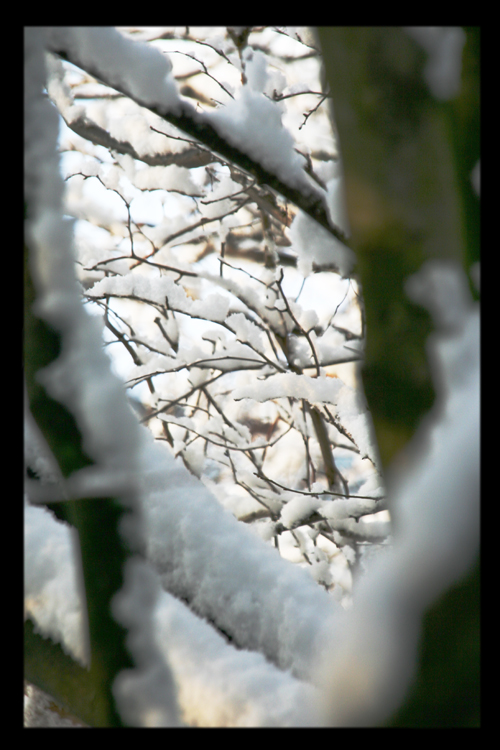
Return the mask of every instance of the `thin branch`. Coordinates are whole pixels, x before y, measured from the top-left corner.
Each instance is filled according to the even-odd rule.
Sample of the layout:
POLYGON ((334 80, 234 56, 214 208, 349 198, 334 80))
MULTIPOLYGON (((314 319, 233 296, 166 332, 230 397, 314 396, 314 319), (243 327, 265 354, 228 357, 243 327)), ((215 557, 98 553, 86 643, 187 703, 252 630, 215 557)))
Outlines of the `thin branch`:
POLYGON ((317 111, 322 104, 329 95, 328 94, 324 94, 320 100, 315 107, 314 107, 305 114, 303 123, 299 126, 299 130, 301 130, 306 124, 308 119, 313 113, 317 111))
MULTIPOLYGON (((186 393, 174 400, 170 401, 164 406, 158 409, 154 410, 148 415, 141 419, 141 423, 146 423, 151 419, 158 416, 158 414, 166 411, 176 405, 183 400, 187 399, 201 387, 200 385, 193 387, 186 393)), ((226 373, 219 373, 205 382, 201 385, 205 386, 214 382, 226 373)))
POLYGON ((71 111, 67 112, 60 112, 66 124, 73 132, 97 146, 103 146, 108 149, 124 155, 129 155, 133 158, 150 166, 166 166, 175 165, 187 168, 192 168, 205 166, 215 160, 213 155, 207 151, 196 148, 190 148, 180 152, 157 153, 153 154, 138 152, 130 142, 117 139, 106 130, 93 121, 85 114, 72 118, 68 117, 71 111))
MULTIPOLYGON (((343 498, 351 500, 356 499, 362 499, 380 502, 387 498, 383 495, 374 497, 375 496, 368 496, 347 494, 330 490, 312 491, 300 490, 285 486, 273 479, 267 478, 267 480, 281 489, 288 492, 313 497, 331 496, 343 498)), ((377 512, 385 509, 385 503, 380 503, 382 507, 377 508, 377 512)))
POLYGON ((320 365, 314 345, 309 334, 301 325, 293 313, 290 306, 287 298, 282 289, 282 284, 284 273, 282 267, 281 269, 280 278, 276 282, 287 311, 298 329, 308 342, 311 350, 316 369, 317 377, 320 377, 320 365))
POLYGON ((335 463, 327 430, 321 414, 314 406, 310 405, 309 410, 322 455, 326 475, 330 490, 332 489, 338 476, 338 472, 335 463))
POLYGON ((217 442, 205 433, 200 433, 197 430, 182 423, 175 421, 175 417, 169 418, 167 414, 165 417, 162 417, 162 421, 167 421, 169 424, 180 427, 195 434, 199 437, 216 446, 228 450, 242 452, 246 453, 250 451, 262 450, 273 446, 277 443, 289 432, 293 429, 293 425, 291 425, 281 434, 273 440, 263 444, 255 445, 254 444, 243 446, 239 446, 233 443, 235 442, 223 434, 221 435, 215 432, 210 432, 217 437, 220 437, 226 441, 223 443, 217 442), (228 441, 234 444, 232 445, 228 445, 228 441))
MULTIPOLYGON (((222 89, 231 99, 235 99, 233 95, 218 79, 209 72, 204 62, 199 59, 193 55, 188 53, 176 50, 172 50, 169 54, 181 54, 193 60, 202 66, 204 73, 222 88, 222 89)), ((192 77, 192 74, 185 77, 187 78, 192 77)))
POLYGON ((84 270, 91 271, 102 270, 98 267, 121 260, 133 260, 140 263, 144 263, 150 266, 158 268, 161 270, 173 272, 179 275, 179 279, 185 276, 197 278, 199 277, 199 273, 159 263, 149 260, 149 256, 145 258, 139 256, 134 253, 131 255, 123 255, 99 261, 90 267, 85 267, 84 270))

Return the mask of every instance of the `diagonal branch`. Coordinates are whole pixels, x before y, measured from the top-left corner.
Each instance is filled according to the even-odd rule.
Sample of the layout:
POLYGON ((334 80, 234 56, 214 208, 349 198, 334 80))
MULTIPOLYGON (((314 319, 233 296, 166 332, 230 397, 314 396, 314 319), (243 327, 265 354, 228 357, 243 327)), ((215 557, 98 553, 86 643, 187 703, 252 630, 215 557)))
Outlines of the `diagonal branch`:
MULTIPOLYGON (((140 106, 144 107, 188 135, 199 141, 211 150, 251 174, 260 185, 266 185, 300 208, 341 242, 346 240, 345 234, 329 220, 323 194, 310 185, 307 193, 283 181, 253 158, 228 142, 217 130, 214 124, 207 115, 200 113, 188 102, 178 97, 174 105, 152 104, 150 99, 137 92, 137 86, 132 90, 122 70, 119 76, 113 75, 94 58, 84 60, 78 44, 72 43, 70 32, 58 30, 53 34, 48 34, 47 41, 52 52, 84 70, 89 74, 133 100, 140 106)), ((120 46, 131 45, 131 50, 137 44, 120 36, 120 46)), ((164 58, 158 53, 160 59, 164 62, 164 58)))

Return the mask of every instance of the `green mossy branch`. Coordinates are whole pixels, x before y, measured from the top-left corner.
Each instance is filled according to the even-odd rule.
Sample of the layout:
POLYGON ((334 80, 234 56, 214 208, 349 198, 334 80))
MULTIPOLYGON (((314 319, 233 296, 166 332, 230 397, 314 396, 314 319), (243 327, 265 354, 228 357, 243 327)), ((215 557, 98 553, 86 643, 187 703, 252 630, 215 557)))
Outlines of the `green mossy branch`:
POLYGON ((24 675, 26 680, 49 694, 59 705, 90 726, 100 726, 99 713, 96 704, 96 696, 91 673, 66 654, 60 645, 55 643, 50 639, 42 637, 36 630, 31 620, 27 619, 24 624, 24 675))
POLYGON ((30 267, 29 250, 25 243, 24 248, 24 332, 23 351, 25 379, 29 406, 32 416, 42 432, 57 461, 63 477, 67 477, 74 472, 92 464, 91 460, 85 453, 82 447, 81 436, 73 416, 65 407, 50 397, 37 378, 37 372, 46 367, 59 356, 62 344, 61 335, 43 320, 35 315, 33 311, 36 295, 30 267))
MULTIPOLYGON (((37 639, 25 638, 25 662, 28 670, 27 679, 59 700, 74 714, 95 726, 123 726, 122 721, 116 710, 112 690, 113 681, 119 671, 134 666, 125 644, 126 630, 112 618, 110 608, 111 599, 123 584, 123 565, 129 553, 118 531, 119 522, 125 511, 119 502, 112 498, 91 498, 52 503, 47 505, 58 519, 69 523, 78 530, 81 554, 77 563, 81 568, 85 591, 80 593, 88 605, 88 622, 91 666, 90 670, 68 670, 66 663, 52 657, 48 641, 44 647, 45 659, 40 661, 40 671, 35 668, 41 647, 37 639), (92 694, 92 718, 90 722, 85 700, 81 697, 92 694)), ((64 477, 92 463, 82 448, 82 437, 73 415, 61 404, 50 397, 37 379, 37 372, 57 359, 63 347, 62 335, 35 314, 34 305, 36 294, 29 263, 29 249, 24 245, 24 300, 25 304, 24 355, 26 390, 31 413, 47 442, 64 477)))

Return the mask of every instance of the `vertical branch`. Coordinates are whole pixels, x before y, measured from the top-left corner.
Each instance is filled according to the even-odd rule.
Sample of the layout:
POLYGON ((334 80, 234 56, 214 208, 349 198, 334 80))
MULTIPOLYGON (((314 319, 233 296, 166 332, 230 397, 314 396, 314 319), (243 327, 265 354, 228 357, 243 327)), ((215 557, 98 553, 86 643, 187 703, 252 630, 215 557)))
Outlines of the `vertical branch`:
POLYGON ((331 445, 326 426, 321 414, 315 406, 310 406, 309 410, 322 455, 326 477, 328 482, 329 489, 333 489, 337 476, 337 471, 332 452, 331 445))
MULTIPOLYGON (((126 630, 111 617, 110 601, 123 584, 122 566, 129 552, 118 532, 118 524, 125 511, 120 503, 109 497, 59 502, 47 505, 58 518, 71 524, 78 532, 80 553, 75 561, 83 574, 84 589, 80 595, 87 604, 90 673, 89 677, 94 697, 94 708, 92 716, 96 726, 123 726, 116 709, 111 689, 115 675, 122 669, 133 667, 133 663, 125 646, 126 630)), ((29 407, 51 450, 64 478, 81 468, 91 466, 92 462, 82 448, 82 436, 71 411, 49 396, 36 377, 41 365, 48 366, 56 358, 63 344, 63 336, 33 313, 35 291, 29 267, 28 252, 25 245, 25 331, 24 344, 26 383, 29 407)), ((38 661, 32 660, 30 679, 43 684, 55 697, 61 699, 58 674, 38 666, 38 661)), ((62 696, 63 702, 73 704, 75 714, 80 703, 77 684, 75 692, 62 696)))
MULTIPOLYGON (((112 374, 102 349, 101 332, 84 310, 75 274, 71 228, 63 219, 62 202, 63 188, 57 156, 58 120, 56 112, 44 98, 42 91, 46 84, 45 57, 45 30, 25 28, 25 197, 26 205, 24 277, 25 289, 25 324, 24 345, 27 406, 51 449, 62 476, 66 478, 83 468, 95 482, 104 474, 106 485, 101 497, 95 497, 95 486, 87 490, 83 476, 78 496, 47 505, 58 518, 74 526, 78 533, 80 558, 77 562, 85 590, 79 593, 87 607, 89 642, 87 650, 95 726, 123 726, 132 722, 118 709, 113 690, 117 676, 135 667, 126 640, 129 631, 112 616, 111 605, 116 593, 122 592, 125 560, 141 545, 139 507, 133 484, 124 487, 121 472, 133 473, 136 459, 137 424, 126 403, 122 389, 112 374), (134 515, 127 539, 121 532, 131 511, 134 515)), ((57 693, 60 678, 46 669, 41 676, 57 693)), ((175 722, 176 707, 164 702, 165 713, 175 722)), ((77 707, 80 696, 73 694, 65 697, 77 707)), ((32 676, 36 679, 37 662, 31 658, 32 676)), ((81 689, 89 689, 87 680, 81 689)))

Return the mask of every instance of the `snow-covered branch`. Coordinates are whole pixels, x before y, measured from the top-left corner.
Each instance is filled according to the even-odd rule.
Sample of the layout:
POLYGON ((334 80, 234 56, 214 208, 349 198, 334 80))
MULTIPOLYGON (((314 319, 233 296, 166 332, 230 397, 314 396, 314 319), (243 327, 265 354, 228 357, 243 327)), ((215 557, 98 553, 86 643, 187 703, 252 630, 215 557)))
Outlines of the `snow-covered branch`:
POLYGON ((274 104, 250 87, 245 87, 241 98, 223 109, 208 115, 199 114, 191 104, 179 96, 174 79, 170 76, 171 66, 167 58, 146 44, 133 42, 127 39, 117 31, 109 28, 59 28, 49 30, 48 45, 51 50, 159 116, 212 151, 219 154, 251 175, 262 185, 267 185, 303 210, 338 240, 345 241, 345 233, 329 219, 324 195, 319 192, 304 171, 304 164, 294 150, 292 137, 282 126, 279 111, 274 104), (261 133, 262 122, 266 123, 270 133, 261 133))

